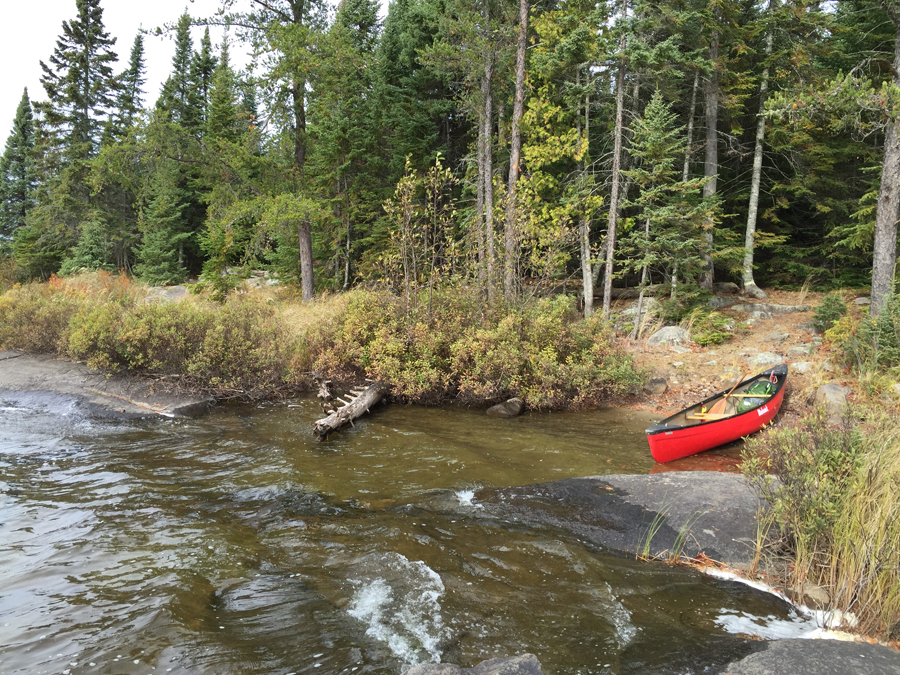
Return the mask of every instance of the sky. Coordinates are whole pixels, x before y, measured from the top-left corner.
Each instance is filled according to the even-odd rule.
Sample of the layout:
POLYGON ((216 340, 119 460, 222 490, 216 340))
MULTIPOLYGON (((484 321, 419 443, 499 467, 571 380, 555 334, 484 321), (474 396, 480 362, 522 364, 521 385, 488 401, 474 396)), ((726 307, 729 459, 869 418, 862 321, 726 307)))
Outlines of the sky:
MULTIPOLYGON (((62 21, 77 18, 76 0, 36 0, 25 2, 3 0, 3 19, 0 23, 0 61, 3 65, 0 75, 0 154, 11 131, 16 109, 21 99, 23 88, 27 87, 30 100, 46 100, 41 82, 40 60, 48 63, 58 37, 62 32, 62 21)), ((113 69, 117 74, 126 68, 133 42, 139 28, 152 29, 174 21, 187 9, 192 16, 212 16, 219 7, 219 0, 152 0, 145 2, 130 0, 101 0, 104 24, 108 33, 117 40, 114 48, 120 59, 113 69)), ((169 75, 175 44, 170 36, 147 36, 145 40, 146 84, 145 104, 155 102, 163 82, 169 75)), ((211 35, 216 52, 221 44, 223 30, 212 28, 211 35)), ((193 28, 194 45, 197 50, 204 28, 193 28)), ((239 67, 243 66, 240 53, 232 47, 232 62, 239 67)))

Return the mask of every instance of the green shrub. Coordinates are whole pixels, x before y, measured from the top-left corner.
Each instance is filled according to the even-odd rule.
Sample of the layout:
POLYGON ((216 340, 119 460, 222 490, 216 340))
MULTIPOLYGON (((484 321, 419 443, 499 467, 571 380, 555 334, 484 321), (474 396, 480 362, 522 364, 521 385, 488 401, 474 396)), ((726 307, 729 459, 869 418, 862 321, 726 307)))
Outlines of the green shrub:
POLYGON ((814 314, 812 321, 813 325, 819 333, 823 333, 829 329, 843 316, 847 314, 847 307, 840 295, 834 294, 830 294, 825 296, 814 314))
POLYGON ((587 401, 598 396, 626 391, 637 385, 640 379, 627 354, 613 346, 609 328, 599 320, 581 321, 571 299, 563 297, 539 300, 515 311, 492 313, 482 309, 477 298, 455 288, 434 293, 429 313, 424 295, 414 316, 407 316, 403 300, 386 294, 357 292, 337 317, 307 332, 305 348, 316 354, 313 369, 336 379, 359 379, 362 375, 392 383, 394 394, 410 401, 436 403, 451 397, 467 403, 489 402, 518 395, 533 409, 562 407, 587 401))
POLYGON ((734 321, 722 314, 707 308, 695 308, 685 321, 693 341, 702 346, 706 346, 722 344, 732 337, 727 327, 734 321))

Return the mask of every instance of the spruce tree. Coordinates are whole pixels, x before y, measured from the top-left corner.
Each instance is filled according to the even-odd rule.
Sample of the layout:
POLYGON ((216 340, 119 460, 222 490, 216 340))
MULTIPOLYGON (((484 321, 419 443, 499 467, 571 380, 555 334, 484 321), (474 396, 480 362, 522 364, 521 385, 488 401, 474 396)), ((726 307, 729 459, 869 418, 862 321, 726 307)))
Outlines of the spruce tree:
POLYGON ((183 245, 191 235, 185 232, 182 214, 186 205, 176 184, 177 174, 160 165, 153 179, 150 201, 143 218, 143 240, 137 251, 137 262, 134 267, 134 273, 142 281, 151 285, 168 285, 180 283, 186 279, 187 273, 181 262, 183 245))
POLYGON ((62 23, 62 32, 48 63, 41 62, 43 73, 41 80, 48 100, 34 105, 41 114, 35 137, 35 169, 39 183, 35 193, 36 204, 29 212, 25 227, 19 229, 14 246, 14 255, 28 273, 46 275, 64 258, 80 238, 80 227, 90 219, 97 224, 106 220, 88 183, 89 161, 97 154, 104 128, 114 107, 118 84, 113 72, 113 63, 118 59, 113 49, 115 41, 104 28, 100 0, 76 0, 77 18, 62 23))
POLYGON ((115 111, 111 116, 104 133, 104 142, 121 139, 134 124, 138 115, 143 108, 144 86, 146 82, 145 71, 143 35, 138 33, 135 38, 130 55, 128 68, 118 76, 119 90, 115 111))
POLYGON ((196 97, 201 109, 201 120, 206 121, 209 109, 211 92, 213 84, 213 78, 217 65, 216 59, 212 52, 212 45, 208 26, 201 40, 200 51, 194 55, 191 66, 191 79, 196 89, 196 97))
POLYGON ((32 165, 32 156, 34 145, 34 135, 32 111, 26 88, 18 106, 11 133, 6 142, 4 153, 0 161, 0 248, 3 248, 15 231, 24 225, 26 216, 33 203, 32 196, 35 180, 32 165))
POLYGON ((227 141, 235 141, 238 136, 238 125, 239 109, 235 75, 230 66, 227 39, 222 44, 221 56, 212 79, 212 86, 210 90, 208 114, 206 124, 206 131, 209 136, 227 141))
POLYGON ((118 59, 113 49, 116 41, 104 28, 100 0, 76 0, 78 15, 77 19, 62 22, 63 33, 58 39, 48 64, 41 62, 43 73, 41 80, 49 100, 39 105, 49 131, 65 148, 64 154, 69 162, 88 159, 96 153, 107 117, 115 107, 115 97, 118 87, 111 65, 118 59))
POLYGON ((704 269, 706 246, 705 230, 707 222, 717 220, 716 198, 700 194, 708 178, 680 180, 681 169, 677 166, 683 158, 684 146, 683 128, 676 126, 676 116, 658 90, 646 107, 643 117, 634 122, 631 153, 635 160, 635 167, 625 173, 634 183, 639 193, 625 205, 634 210, 637 226, 621 244, 632 255, 628 265, 632 270, 641 270, 641 287, 650 283, 653 275, 671 286, 673 299, 681 299, 694 288, 698 273, 704 269))
POLYGON ((88 271, 104 270, 112 271, 116 268, 112 263, 112 245, 106 233, 106 225, 99 219, 93 218, 83 223, 80 229, 79 239, 70 256, 64 260, 60 269, 60 275, 68 275, 88 271))
POLYGON ((190 32, 191 20, 188 14, 184 12, 178 20, 175 37, 175 52, 172 63, 173 68, 172 73, 164 84, 157 105, 158 109, 168 113, 171 120, 179 125, 190 134, 200 132, 202 121, 201 93, 197 88, 197 83, 192 79, 195 74, 193 44, 190 32))

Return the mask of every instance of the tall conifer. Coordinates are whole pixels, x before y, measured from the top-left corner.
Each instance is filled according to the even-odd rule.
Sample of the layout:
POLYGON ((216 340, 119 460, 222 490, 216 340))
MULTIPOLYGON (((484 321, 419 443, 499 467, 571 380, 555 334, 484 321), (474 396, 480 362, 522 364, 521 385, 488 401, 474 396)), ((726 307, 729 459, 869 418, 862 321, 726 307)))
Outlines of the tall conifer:
POLYGON ((18 106, 12 130, 6 142, 4 153, 0 161, 0 248, 6 239, 12 236, 13 232, 25 224, 25 218, 33 203, 34 174, 32 164, 32 154, 34 146, 34 135, 32 109, 26 89, 18 106))

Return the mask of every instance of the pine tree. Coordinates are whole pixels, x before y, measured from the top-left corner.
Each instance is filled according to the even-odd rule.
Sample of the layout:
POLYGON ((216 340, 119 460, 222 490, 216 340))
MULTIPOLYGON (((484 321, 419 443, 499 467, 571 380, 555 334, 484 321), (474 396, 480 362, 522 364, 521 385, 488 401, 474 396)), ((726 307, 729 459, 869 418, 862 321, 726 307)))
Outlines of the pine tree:
POLYGON ((33 203, 32 195, 35 180, 32 164, 32 156, 34 145, 34 135, 32 109, 26 89, 18 106, 10 135, 7 139, 3 155, 0 159, 0 250, 16 230, 24 226, 26 216, 33 203))
POLYGON ((237 139, 239 131, 238 126, 239 108, 235 74, 230 65, 227 38, 223 43, 220 57, 212 78, 212 85, 210 91, 208 113, 206 123, 206 132, 211 137, 232 142, 237 139))
POLYGON ((634 229, 622 246, 633 255, 627 266, 634 270, 641 270, 641 287, 651 282, 651 275, 671 285, 673 300, 684 296, 705 264, 704 255, 706 251, 705 224, 716 218, 715 196, 699 195, 709 178, 679 180, 681 171, 677 165, 683 158, 684 147, 683 128, 676 127, 676 116, 658 90, 646 107, 643 117, 634 123, 631 153, 637 165, 624 173, 633 180, 639 192, 627 205, 635 210, 635 221, 643 227, 634 229))
POLYGON ((143 218, 143 235, 141 244, 137 251, 137 262, 134 267, 135 276, 149 285, 170 285, 183 282, 187 278, 187 273, 180 261, 182 248, 185 242, 191 235, 185 231, 182 215, 185 205, 176 184, 177 174, 161 165, 154 176, 150 201, 143 218))
POLYGON ((191 66, 191 80, 196 90, 196 97, 201 109, 201 120, 206 121, 210 104, 210 99, 214 75, 217 66, 217 62, 212 50, 209 28, 207 27, 201 40, 200 52, 194 54, 191 66))
POLYGON ((49 100, 39 106, 49 131, 65 148, 65 155, 69 162, 87 159, 95 154, 107 118, 114 108, 118 85, 111 66, 118 58, 113 50, 116 40, 110 37, 103 25, 100 0, 76 0, 78 19, 63 22, 63 31, 49 60, 50 65, 40 62, 43 73, 41 80, 49 100))
POLYGON ((130 55, 128 68, 118 76, 119 91, 114 112, 111 116, 104 132, 104 142, 117 140, 121 139, 134 124, 139 114, 143 108, 144 86, 146 82, 145 71, 143 34, 138 33, 135 38, 130 55))
POLYGON ((172 63, 173 71, 164 84, 157 104, 157 109, 167 112, 173 122, 178 123, 187 133, 199 133, 203 118, 201 94, 192 76, 195 74, 193 44, 190 32, 192 18, 185 12, 178 20, 175 37, 175 52, 172 63))

